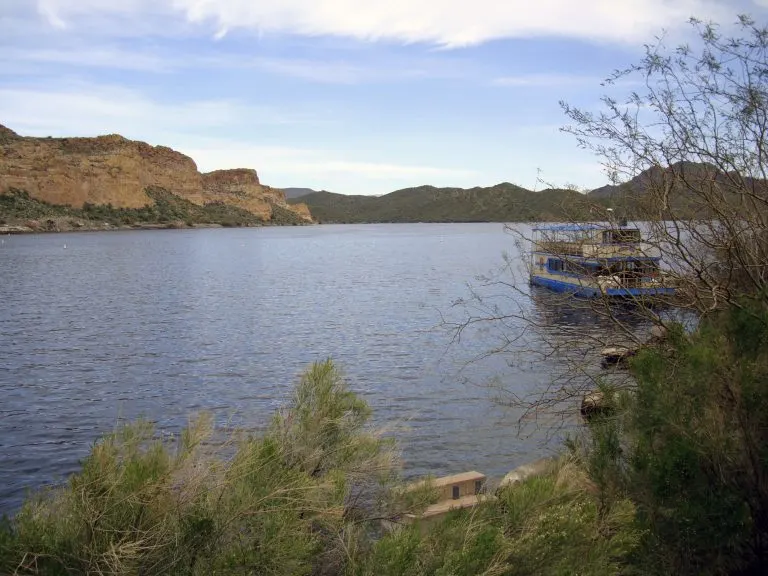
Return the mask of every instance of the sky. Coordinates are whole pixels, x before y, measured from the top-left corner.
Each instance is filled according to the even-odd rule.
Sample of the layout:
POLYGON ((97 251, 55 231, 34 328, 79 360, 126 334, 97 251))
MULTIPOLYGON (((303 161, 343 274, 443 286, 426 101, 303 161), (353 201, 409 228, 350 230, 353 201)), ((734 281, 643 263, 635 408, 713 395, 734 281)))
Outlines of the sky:
POLYGON ((644 45, 663 32, 667 43, 689 42, 691 15, 730 26, 742 12, 763 21, 768 13, 767 0, 0 0, 0 124, 28 136, 90 136, 115 133, 156 145, 166 145, 193 157, 201 171, 241 167, 257 169, 263 183, 277 187, 307 187, 349 194, 381 194, 405 187, 424 185, 468 187, 510 182, 532 189, 544 187, 537 180, 589 189, 606 184, 599 160, 559 129, 567 123, 559 101, 598 111, 606 75, 640 60, 644 45))

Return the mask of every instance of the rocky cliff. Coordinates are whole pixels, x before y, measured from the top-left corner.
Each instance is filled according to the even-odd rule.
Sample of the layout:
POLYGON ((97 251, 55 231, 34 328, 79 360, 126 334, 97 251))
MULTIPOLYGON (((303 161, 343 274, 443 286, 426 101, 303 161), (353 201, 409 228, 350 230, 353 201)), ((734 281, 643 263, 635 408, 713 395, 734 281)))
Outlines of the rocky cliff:
MULTIPOLYGON (((267 219, 271 217, 273 205, 287 207, 284 191, 260 184, 256 170, 250 169, 233 169, 231 170, 219 170, 202 174, 203 198, 205 202, 221 202, 242 208, 267 219)), ((305 219, 312 220, 308 208, 304 205, 299 206, 292 206, 291 209, 305 219)))
POLYGON ((0 193, 15 188, 27 191, 32 198, 55 204, 70 205, 79 208, 85 204, 102 205, 108 204, 121 208, 137 208, 154 203, 145 190, 149 187, 162 188, 197 205, 215 202, 231 205, 250 211, 264 220, 271 219, 273 205, 290 210, 309 221, 311 217, 306 206, 287 206, 283 192, 261 184, 254 169, 222 170, 202 175, 190 157, 163 146, 155 146, 113 135, 90 138, 44 138, 22 137, 0 124, 0 193))

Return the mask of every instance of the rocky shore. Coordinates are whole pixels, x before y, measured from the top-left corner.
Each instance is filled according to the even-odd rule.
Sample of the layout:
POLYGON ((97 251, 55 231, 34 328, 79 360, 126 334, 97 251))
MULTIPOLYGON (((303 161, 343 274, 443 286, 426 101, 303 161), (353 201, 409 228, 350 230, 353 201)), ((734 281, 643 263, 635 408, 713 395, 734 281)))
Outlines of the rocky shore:
POLYGON ((210 223, 188 224, 181 222, 172 222, 160 224, 149 223, 117 226, 106 223, 86 223, 75 225, 56 222, 52 224, 48 221, 43 222, 34 221, 21 225, 0 225, 0 235, 47 233, 82 232, 138 230, 179 229, 214 228, 224 228, 221 224, 210 223))

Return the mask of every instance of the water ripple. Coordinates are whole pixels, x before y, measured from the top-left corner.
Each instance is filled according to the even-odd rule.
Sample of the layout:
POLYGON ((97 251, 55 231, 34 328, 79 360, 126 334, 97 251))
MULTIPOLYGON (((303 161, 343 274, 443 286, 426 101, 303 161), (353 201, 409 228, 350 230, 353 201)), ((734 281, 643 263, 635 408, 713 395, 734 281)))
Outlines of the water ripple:
MULTIPOLYGON (((60 250, 60 235, 12 236, 0 247, 0 438, 0 513, 15 510, 28 490, 60 480, 74 471, 94 440, 123 420, 145 416, 167 431, 177 431, 194 411, 212 410, 223 425, 264 426, 307 363, 332 356, 342 365, 353 387, 372 404, 377 422, 392 427, 403 444, 408 474, 446 473, 475 468, 497 476, 528 458, 534 445, 516 437, 514 423, 494 406, 486 389, 466 387, 456 369, 488 344, 480 336, 451 348, 449 334, 434 330, 457 297, 466 296, 466 283, 500 265, 502 252, 514 249, 501 225, 390 225, 68 234, 66 254, 60 250)), ((496 367, 472 367, 476 381, 492 375, 496 367)), ((515 381, 526 387, 535 376, 519 371, 515 381)))

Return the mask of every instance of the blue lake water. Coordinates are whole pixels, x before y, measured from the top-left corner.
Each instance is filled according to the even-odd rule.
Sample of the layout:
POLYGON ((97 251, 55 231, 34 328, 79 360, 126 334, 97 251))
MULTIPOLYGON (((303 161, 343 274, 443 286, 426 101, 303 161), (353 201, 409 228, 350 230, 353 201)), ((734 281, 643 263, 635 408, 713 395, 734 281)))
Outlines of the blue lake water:
POLYGON ((3 237, 0 246, 0 513, 13 513, 28 490, 60 481, 75 470, 93 442, 122 420, 148 416, 162 431, 177 432, 195 411, 212 410, 220 421, 259 429, 288 394, 299 373, 311 361, 332 357, 343 367, 352 387, 373 406, 376 424, 386 425, 401 441, 406 475, 441 474, 477 469, 495 478, 544 452, 540 437, 519 437, 515 415, 493 403, 494 392, 482 383, 499 374, 506 389, 527 390, 547 383, 548 370, 510 365, 499 356, 468 362, 494 344, 494 333, 476 329, 466 331, 459 342, 440 323, 461 318, 465 310, 451 305, 458 299, 468 297, 475 277, 500 268, 504 251, 516 256, 513 240, 500 224, 401 224, 57 234, 3 237))

